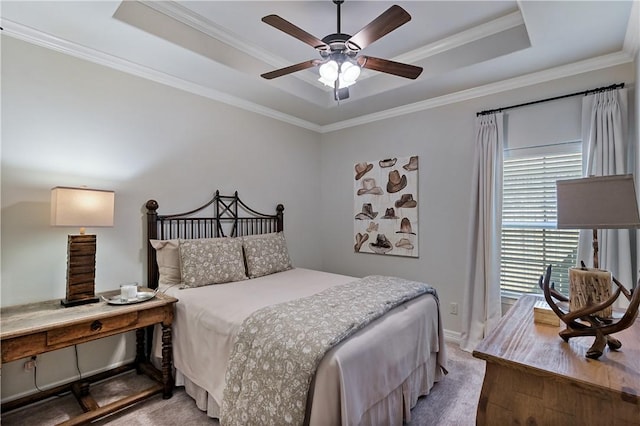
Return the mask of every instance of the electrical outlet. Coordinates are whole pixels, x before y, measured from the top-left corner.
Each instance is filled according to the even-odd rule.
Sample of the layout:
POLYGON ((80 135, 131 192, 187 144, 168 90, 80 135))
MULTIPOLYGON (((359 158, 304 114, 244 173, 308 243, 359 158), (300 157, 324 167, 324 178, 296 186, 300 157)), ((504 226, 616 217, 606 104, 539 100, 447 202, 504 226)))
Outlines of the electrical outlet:
POLYGON ((458 313, 458 303, 450 303, 450 314, 455 315, 459 314, 458 313))
POLYGON ((33 370, 36 366, 36 358, 34 355, 31 359, 25 362, 23 367, 25 372, 29 372, 33 370))

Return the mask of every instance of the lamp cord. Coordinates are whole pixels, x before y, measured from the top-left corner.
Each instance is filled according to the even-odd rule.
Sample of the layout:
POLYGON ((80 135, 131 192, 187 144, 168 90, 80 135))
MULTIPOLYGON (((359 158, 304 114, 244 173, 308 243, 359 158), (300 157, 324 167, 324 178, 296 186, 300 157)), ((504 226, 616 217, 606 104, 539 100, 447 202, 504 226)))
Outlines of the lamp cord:
MULTIPOLYGON (((33 371, 34 371, 33 378, 34 385, 37 391, 42 392, 44 391, 38 386, 37 379, 37 363, 35 357, 32 357, 33 362, 34 360, 33 371)), ((79 375, 79 379, 82 380, 82 375, 81 371, 79 367, 79 359, 77 345, 74 345, 75 355, 76 367, 79 375)), ((55 395, 59 397, 66 395, 70 392, 64 392, 60 394, 55 395)))
MULTIPOLYGON (((33 368, 33 384, 39 392, 44 392, 38 385, 38 363, 34 361, 33 368)), ((75 350, 76 356, 76 370, 78 370, 78 376, 80 376, 80 380, 82 380, 82 373, 80 370, 80 364, 78 360, 78 345, 73 345, 73 349, 75 350)), ((65 392, 63 393, 56 396, 62 396, 68 393, 69 392, 65 392)))
POLYGON ((38 384, 37 383, 37 363, 34 363, 34 372, 33 376, 34 384, 35 388, 40 392, 43 392, 43 390, 39 388, 38 384))
POLYGON ((79 361, 78 350, 77 345, 74 345, 75 355, 76 367, 79 375, 79 379, 82 380, 82 374, 79 367, 79 361))

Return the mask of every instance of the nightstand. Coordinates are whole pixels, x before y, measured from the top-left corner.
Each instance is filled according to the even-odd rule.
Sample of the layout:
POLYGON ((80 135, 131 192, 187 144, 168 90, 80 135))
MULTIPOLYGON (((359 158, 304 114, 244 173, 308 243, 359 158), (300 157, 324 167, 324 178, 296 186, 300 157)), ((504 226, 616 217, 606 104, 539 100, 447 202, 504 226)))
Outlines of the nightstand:
MULTIPOLYGON (((167 400, 173 394, 171 326, 174 315, 174 305, 178 299, 159 293, 152 300, 128 305, 110 305, 103 301, 98 303, 66 308, 61 305, 59 300, 54 300, 4 308, 0 312, 0 328, 2 363, 16 360, 130 331, 136 330, 136 359, 132 363, 73 382, 2 404, 1 411, 6 411, 47 398, 68 390, 73 392, 85 413, 64 423, 69 425, 86 423, 159 393, 167 400), (147 389, 101 407, 90 396, 89 384, 135 368, 139 374, 144 373, 159 383, 147 389), (160 371, 150 363, 146 348, 148 335, 146 328, 159 323, 162 328, 162 363, 160 371)), ((109 297, 119 292, 110 292, 102 295, 109 297)))
POLYGON ((567 424, 603 426, 626 425, 640 425, 640 324, 638 320, 629 328, 614 335, 623 343, 619 351, 607 349, 598 360, 586 359, 585 354, 593 342, 593 337, 577 337, 565 342, 557 335, 564 327, 564 323, 560 326, 534 323, 534 305, 542 297, 528 295, 520 298, 501 320, 498 325, 475 349, 473 356, 486 361, 486 372, 477 410, 476 425, 513 424, 562 425, 567 424))

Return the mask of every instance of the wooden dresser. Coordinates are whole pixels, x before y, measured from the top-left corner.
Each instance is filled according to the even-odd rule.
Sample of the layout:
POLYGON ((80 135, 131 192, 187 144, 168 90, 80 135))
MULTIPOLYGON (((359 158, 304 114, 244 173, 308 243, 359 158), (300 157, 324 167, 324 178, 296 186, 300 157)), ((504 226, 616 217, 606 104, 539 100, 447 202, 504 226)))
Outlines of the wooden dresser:
MULTIPOLYGON (((39 393, 2 404, 3 412, 70 390, 74 393, 85 412, 81 415, 66 422, 67 425, 86 423, 161 392, 164 398, 171 398, 173 390, 171 328, 174 315, 174 305, 178 299, 158 293, 153 299, 140 303, 125 305, 110 305, 103 301, 97 303, 65 308, 56 300, 4 308, 0 312, 0 328, 2 363, 36 356, 43 353, 130 331, 136 330, 136 357, 134 363, 44 391, 39 393), (148 389, 101 407, 92 398, 89 391, 89 384, 134 368, 140 373, 144 373, 155 379, 158 383, 148 389), (161 372, 152 366, 147 355, 146 328, 155 324, 162 324, 162 361, 161 372)), ((109 296, 120 292, 112 292, 104 295, 109 296)), ((30 376, 24 380, 33 380, 30 376)))
POLYGON ((592 425, 597 426, 640 425, 640 321, 636 320, 633 326, 614 335, 623 343, 619 351, 606 350, 598 360, 587 359, 584 355, 593 342, 593 337, 571 338, 567 344, 557 334, 565 327, 562 322, 560 327, 533 323, 533 306, 540 298, 536 296, 523 296, 502 319, 496 329, 478 345, 472 355, 486 361, 486 373, 478 406, 476 425, 592 425))

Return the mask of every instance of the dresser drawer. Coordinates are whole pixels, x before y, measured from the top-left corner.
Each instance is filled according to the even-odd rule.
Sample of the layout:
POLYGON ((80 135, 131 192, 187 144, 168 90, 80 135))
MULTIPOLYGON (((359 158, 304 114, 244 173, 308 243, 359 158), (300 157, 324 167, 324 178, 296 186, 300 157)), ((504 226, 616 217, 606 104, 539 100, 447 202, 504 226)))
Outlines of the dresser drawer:
POLYGON ((126 314, 84 322, 74 325, 48 331, 47 334, 47 345, 52 346, 85 338, 91 336, 95 336, 135 325, 138 320, 138 312, 132 312, 126 314))

